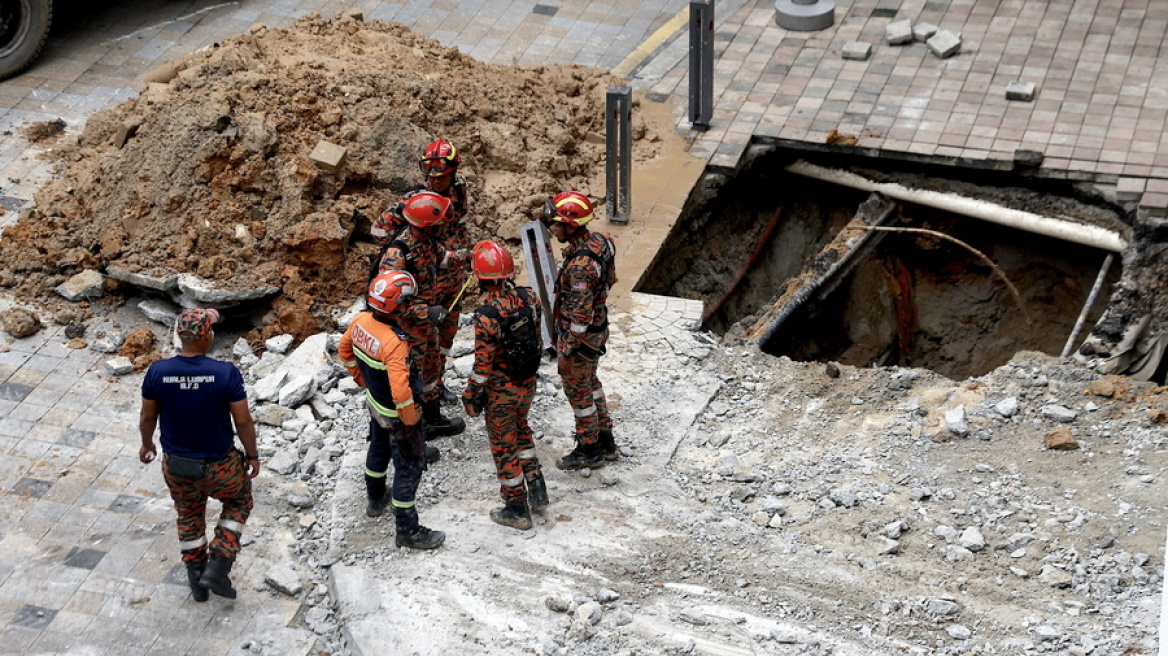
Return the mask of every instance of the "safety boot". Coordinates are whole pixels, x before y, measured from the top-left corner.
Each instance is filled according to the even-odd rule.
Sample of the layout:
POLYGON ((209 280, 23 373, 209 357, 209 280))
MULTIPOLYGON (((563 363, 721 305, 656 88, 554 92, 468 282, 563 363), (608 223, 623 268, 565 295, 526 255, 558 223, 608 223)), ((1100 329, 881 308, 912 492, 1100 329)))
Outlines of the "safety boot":
POLYGON ((209 593, 207 589, 201 585, 199 581, 204 571, 205 565, 200 563, 199 565, 188 565, 187 570, 189 586, 192 594, 192 598, 197 602, 206 602, 209 597, 209 593))
POLYGON ((379 517, 384 513, 391 499, 391 492, 388 489, 379 499, 368 499, 366 514, 367 517, 379 517))
POLYGON ((531 509, 538 511, 544 509, 549 505, 549 501, 546 482, 541 472, 534 477, 526 482, 528 494, 528 499, 531 509))
POLYGON ((210 557, 199 580, 199 585, 222 597, 233 599, 237 597, 237 592, 234 588, 229 578, 229 574, 235 560, 216 554, 210 557))
POLYGON ((598 440, 602 447, 605 461, 617 461, 620 457, 619 450, 615 443, 614 435, 611 429, 607 430, 602 429, 598 432, 599 440, 598 440))
POLYGON ((437 399, 423 403, 423 416, 426 424, 427 440, 445 436, 451 436, 461 434, 465 429, 465 423, 463 419, 455 417, 449 418, 441 414, 440 402, 437 399))
POLYGON ((428 444, 424 444, 424 453, 425 459, 428 464, 434 464, 440 460, 441 456, 440 450, 428 444))
POLYGON ((532 528, 532 521, 530 513, 525 500, 507 502, 503 507, 491 511, 490 516, 491 520, 498 524, 511 527, 520 530, 528 530, 532 528))
POLYGON ((395 545, 400 548, 403 547, 412 549, 425 550, 435 549, 441 546, 444 542, 445 536, 444 532, 432 530, 423 526, 419 526, 416 530, 411 533, 404 533, 399 530, 395 538, 395 545))
POLYGON ((576 470, 586 468, 595 469, 604 467, 606 463, 603 448, 599 442, 588 445, 578 441, 575 448, 568 454, 558 460, 557 465, 560 469, 569 470, 576 470))

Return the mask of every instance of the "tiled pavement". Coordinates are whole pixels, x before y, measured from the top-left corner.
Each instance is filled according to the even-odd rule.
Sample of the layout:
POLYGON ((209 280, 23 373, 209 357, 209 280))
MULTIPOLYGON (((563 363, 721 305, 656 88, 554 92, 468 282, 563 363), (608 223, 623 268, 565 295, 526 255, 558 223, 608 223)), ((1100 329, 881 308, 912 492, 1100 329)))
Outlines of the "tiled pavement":
MULTIPOLYGON (((719 4, 714 124, 694 137, 690 150, 717 167, 733 168, 752 139, 821 146, 830 129, 859 136, 859 149, 895 157, 936 157, 1009 167, 1018 148, 1044 152, 1044 174, 1116 183, 1154 214, 1168 205, 1168 72, 1164 49, 1168 4, 1158 0, 1026 2, 1022 0, 837 1, 836 26, 818 33, 792 33, 775 26, 772 2, 731 0, 719 4), (883 27, 894 18, 920 19, 963 34, 962 53, 940 61, 919 44, 894 47, 883 44, 883 27), (1006 102, 1004 85, 1015 80, 1036 82, 1039 92, 1034 103, 1006 102), (839 50, 851 39, 873 43, 873 57, 867 62, 843 61, 839 50)), ((98 353, 65 349, 58 328, 48 328, 30 339, 10 341, 0 356, 0 653, 227 653, 237 650, 244 635, 289 624, 297 603, 246 588, 239 601, 196 604, 188 600, 177 563, 172 514, 158 470, 136 461, 137 377, 112 382, 96 371, 98 353)), ((0 181, 1 226, 12 221, 52 170, 20 136, 19 126, 60 117, 75 131, 94 111, 137 93, 142 72, 259 23, 283 27, 302 14, 361 8, 368 19, 397 20, 493 63, 575 62, 610 68, 641 56, 636 47, 688 5, 680 0, 597 2, 500 0, 384 2, 266 0, 185 4, 140 0, 101 5, 64 20, 35 69, 0 86, 0 181)), ((686 116, 685 34, 679 34, 634 70, 637 86, 673 97, 679 132, 691 136, 686 116)), ((239 579, 252 586, 262 578, 264 564, 244 554, 239 579)), ((260 503, 249 532, 271 522, 260 503)))

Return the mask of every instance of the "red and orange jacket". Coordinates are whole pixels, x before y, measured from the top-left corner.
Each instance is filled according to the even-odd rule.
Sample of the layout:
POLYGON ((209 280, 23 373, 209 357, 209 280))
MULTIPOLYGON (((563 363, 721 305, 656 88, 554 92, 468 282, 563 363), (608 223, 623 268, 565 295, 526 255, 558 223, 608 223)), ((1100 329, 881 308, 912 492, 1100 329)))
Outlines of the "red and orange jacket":
POLYGON ((361 312, 352 322, 342 337, 338 346, 338 354, 349 373, 366 391, 366 399, 371 408, 383 416, 391 419, 398 418, 408 426, 417 425, 421 415, 411 382, 420 387, 420 382, 411 381, 410 352, 408 344, 394 327, 376 319, 371 312, 361 312))

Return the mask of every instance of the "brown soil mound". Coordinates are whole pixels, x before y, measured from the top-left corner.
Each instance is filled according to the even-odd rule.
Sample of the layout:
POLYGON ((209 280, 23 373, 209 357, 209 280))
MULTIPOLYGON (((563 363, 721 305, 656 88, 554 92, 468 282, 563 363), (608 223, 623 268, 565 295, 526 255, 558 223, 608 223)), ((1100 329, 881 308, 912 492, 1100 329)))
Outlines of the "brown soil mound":
POLYGON ((471 188, 470 236, 516 239, 518 225, 530 220, 546 195, 568 187, 591 193, 603 156, 604 91, 613 80, 599 70, 573 66, 500 67, 484 64, 396 24, 323 19, 313 14, 289 29, 257 29, 192 58, 169 84, 151 84, 141 96, 93 117, 76 143, 58 150, 66 166, 61 176, 41 189, 34 208, 4 232, 0 278, 23 294, 50 299, 52 287, 80 269, 114 266, 155 275, 193 273, 228 291, 280 286, 268 332, 305 333, 330 326, 332 309, 349 305, 363 292, 368 262, 376 247, 367 236, 370 221, 398 195, 422 179, 416 163, 423 146, 438 136, 452 141, 464 155, 462 171, 471 188), (337 175, 318 167, 308 157, 321 139, 347 148, 345 164, 337 175))

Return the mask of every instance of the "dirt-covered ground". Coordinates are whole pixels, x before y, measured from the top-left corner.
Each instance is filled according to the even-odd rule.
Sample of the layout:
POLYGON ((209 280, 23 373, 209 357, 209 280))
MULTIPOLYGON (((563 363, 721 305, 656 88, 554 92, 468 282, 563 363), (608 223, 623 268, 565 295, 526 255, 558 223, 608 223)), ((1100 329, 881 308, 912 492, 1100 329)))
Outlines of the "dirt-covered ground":
MULTIPOLYGON (((612 80, 599 70, 573 66, 498 67, 485 64, 394 24, 308 17, 291 29, 259 29, 188 58, 171 82, 151 84, 141 96, 93 117, 75 142, 57 148, 62 173, 38 194, 35 205, 6 235, 0 251, 0 283, 24 295, 52 301, 55 286, 79 270, 119 268, 163 278, 178 273, 195 274, 216 288, 235 291, 279 287, 274 320, 265 322, 266 335, 288 333, 302 337, 332 325, 330 312, 360 294, 375 247, 368 237, 369 223, 404 191, 422 181, 417 161, 425 144, 438 137, 453 141, 465 160, 460 172, 472 188, 471 235, 474 239, 496 236, 517 242, 517 226, 531 220, 546 196, 566 187, 603 197, 593 182, 603 156, 604 91, 612 80), (348 151, 340 172, 332 173, 309 159, 319 141, 328 141, 348 151)), ((652 157, 654 148, 638 122, 638 157, 652 157)))

